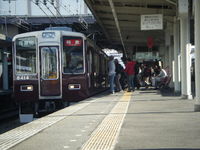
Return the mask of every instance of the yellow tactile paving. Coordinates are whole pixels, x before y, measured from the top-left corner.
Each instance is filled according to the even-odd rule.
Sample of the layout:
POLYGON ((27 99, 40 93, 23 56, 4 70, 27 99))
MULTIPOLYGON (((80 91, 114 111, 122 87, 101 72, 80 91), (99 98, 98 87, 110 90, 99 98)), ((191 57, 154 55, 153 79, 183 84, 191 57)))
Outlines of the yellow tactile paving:
POLYGON ((114 149, 115 144, 120 130, 125 116, 127 112, 132 93, 130 93, 126 92, 115 106, 111 111, 105 118, 95 131, 91 134, 91 136, 87 142, 83 145, 82 150, 110 150, 114 149))

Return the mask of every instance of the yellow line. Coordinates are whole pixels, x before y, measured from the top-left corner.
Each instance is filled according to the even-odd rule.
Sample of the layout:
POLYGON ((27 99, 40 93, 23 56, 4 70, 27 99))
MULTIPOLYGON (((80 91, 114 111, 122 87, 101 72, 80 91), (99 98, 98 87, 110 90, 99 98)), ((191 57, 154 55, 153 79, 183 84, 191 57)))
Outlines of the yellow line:
POLYGON ((121 99, 119 101, 111 111, 104 119, 100 125, 97 128, 91 135, 90 137, 82 147, 82 150, 110 150, 114 149, 115 144, 121 128, 123 122, 128 109, 129 104, 132 94, 132 93, 125 92, 121 99))

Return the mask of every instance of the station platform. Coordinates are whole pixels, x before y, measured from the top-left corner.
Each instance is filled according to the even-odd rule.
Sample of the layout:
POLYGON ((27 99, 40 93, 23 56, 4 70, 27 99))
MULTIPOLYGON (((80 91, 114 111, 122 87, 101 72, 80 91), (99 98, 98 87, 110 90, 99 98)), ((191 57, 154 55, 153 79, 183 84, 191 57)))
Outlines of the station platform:
POLYGON ((14 150, 34 150, 38 149, 47 150, 60 150, 64 149, 75 150, 79 149, 82 150, 155 150, 187 150, 200 149, 200 112, 194 112, 194 100, 184 100, 178 96, 162 95, 158 90, 137 90, 133 92, 124 92, 112 94, 105 93, 87 99, 58 111, 54 113, 19 127, 0 135, 0 149, 3 150, 9 149, 14 150))

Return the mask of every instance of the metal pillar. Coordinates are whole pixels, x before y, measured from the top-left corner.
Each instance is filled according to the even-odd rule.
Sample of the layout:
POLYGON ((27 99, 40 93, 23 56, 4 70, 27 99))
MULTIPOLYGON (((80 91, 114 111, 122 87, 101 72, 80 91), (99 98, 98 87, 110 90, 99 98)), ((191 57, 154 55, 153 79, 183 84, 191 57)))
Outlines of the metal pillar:
POLYGON ((170 53, 171 55, 170 48, 170 43, 171 45, 170 40, 170 25, 168 22, 167 25, 165 32, 165 63, 164 67, 170 67, 171 56, 170 53))
POLYGON ((27 0, 27 16, 31 16, 32 15, 31 12, 32 12, 31 7, 31 0, 27 0))
POLYGON ((58 13, 55 15, 59 16, 60 8, 60 0, 56 0, 56 7, 58 11, 55 11, 58 13))
POLYGON ((159 56, 160 56, 162 61, 165 62, 165 50, 164 46, 160 46, 159 49, 159 56))
POLYGON ((7 50, 8 49, 4 48, 3 53, 3 90, 8 90, 8 67, 7 54, 5 53, 7 50))
POLYGON ((175 17, 173 28, 174 36, 174 75, 173 73, 174 81, 174 90, 175 94, 180 94, 180 66, 179 62, 180 63, 178 58, 179 52, 179 23, 175 17))
POLYGON ((181 90, 182 98, 185 99, 192 99, 191 88, 190 67, 190 63, 189 59, 190 55, 187 51, 186 49, 186 45, 189 43, 189 39, 188 30, 189 30, 188 25, 188 15, 186 16, 181 16, 180 18, 181 36, 180 40, 181 44, 181 90))
POLYGON ((200 37, 200 32, 199 28, 200 24, 200 2, 199 0, 195 0, 195 25, 194 29, 195 27, 195 33, 194 31, 195 35, 195 89, 196 95, 195 100, 194 111, 198 111, 199 113, 200 109, 200 71, 199 67, 200 61, 200 45, 199 41, 200 37))
POLYGON ((164 50, 165 48, 164 55, 164 63, 163 68, 167 67, 169 62, 169 54, 168 50, 169 52, 169 48, 170 47, 166 46, 165 46, 164 50))
MULTIPOLYGON (((173 44, 170 44, 169 49, 169 66, 168 71, 169 75, 172 75, 173 73, 173 63, 174 59, 173 52, 173 44)), ((173 88, 174 87, 174 83, 172 79, 169 84, 169 87, 173 88)))

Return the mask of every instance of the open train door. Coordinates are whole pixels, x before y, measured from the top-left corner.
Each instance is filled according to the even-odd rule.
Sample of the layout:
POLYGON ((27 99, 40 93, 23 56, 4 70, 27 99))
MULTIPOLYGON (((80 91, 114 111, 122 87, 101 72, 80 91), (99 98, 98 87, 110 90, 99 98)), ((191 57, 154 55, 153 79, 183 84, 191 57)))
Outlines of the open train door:
POLYGON ((40 95, 40 99, 52 99, 61 98, 61 87, 60 70, 59 51, 59 47, 57 46, 41 46, 40 49, 40 65, 39 63, 40 69, 40 86, 39 91, 40 95))

